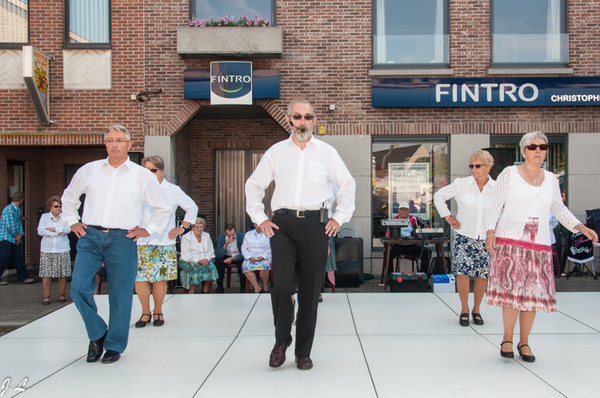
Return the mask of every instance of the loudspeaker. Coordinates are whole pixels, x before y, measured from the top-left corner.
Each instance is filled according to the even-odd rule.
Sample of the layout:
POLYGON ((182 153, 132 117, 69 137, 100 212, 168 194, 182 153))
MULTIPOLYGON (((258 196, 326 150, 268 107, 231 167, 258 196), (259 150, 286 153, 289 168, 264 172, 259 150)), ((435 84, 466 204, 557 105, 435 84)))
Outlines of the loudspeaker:
POLYGON ((593 229, 598 235, 600 232, 600 209, 595 209, 591 210, 586 210, 586 226, 591 229, 593 229))
POLYGON ((361 282, 361 278, 360 265, 358 261, 354 260, 336 262, 337 271, 335 271, 335 284, 336 288, 360 287, 361 282))
MULTIPOLYGON (((339 271, 340 267, 340 262, 353 261, 358 262, 359 276, 359 283, 363 283, 363 238, 342 237, 344 238, 334 238, 335 245, 336 265, 339 271)), ((344 287, 339 285, 337 279, 338 275, 336 272, 336 286, 344 287)))

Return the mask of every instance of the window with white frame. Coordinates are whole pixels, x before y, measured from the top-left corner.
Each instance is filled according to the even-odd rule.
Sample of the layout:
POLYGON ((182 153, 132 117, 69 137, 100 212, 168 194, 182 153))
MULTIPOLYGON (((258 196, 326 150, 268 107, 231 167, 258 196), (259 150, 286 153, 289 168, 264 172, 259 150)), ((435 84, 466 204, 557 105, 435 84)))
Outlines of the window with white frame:
POLYGON ((239 21, 244 14, 250 19, 259 18, 264 18, 269 20, 269 26, 275 26, 276 4, 276 0, 248 0, 244 1, 232 0, 190 0, 190 19, 194 18, 207 20, 211 18, 215 21, 227 15, 228 19, 235 19, 239 21))
POLYGON ((28 0, 2 0, 0 3, 0 46, 4 48, 19 48, 24 44, 29 43, 29 32, 28 25, 29 19, 28 0))
POLYGON ((566 0, 491 0, 491 30, 492 52, 492 66, 509 66, 513 65, 526 66, 563 66, 568 63, 568 49, 567 18, 566 14, 567 6, 566 0))
POLYGON ((110 48, 111 38, 110 9, 110 0, 65 0, 65 48, 110 48))
POLYGON ((448 0, 373 0, 373 63, 375 68, 400 67, 447 67, 449 60, 448 21, 448 0))

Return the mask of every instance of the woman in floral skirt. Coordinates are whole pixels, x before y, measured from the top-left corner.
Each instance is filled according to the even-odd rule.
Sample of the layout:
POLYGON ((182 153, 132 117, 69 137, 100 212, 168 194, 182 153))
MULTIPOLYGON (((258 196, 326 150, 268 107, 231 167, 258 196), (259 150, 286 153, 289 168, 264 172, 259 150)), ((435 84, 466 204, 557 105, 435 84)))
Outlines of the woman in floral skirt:
POLYGON ((180 274, 180 279, 184 288, 188 289, 190 294, 194 294, 196 285, 202 284, 202 293, 208 293, 211 282, 216 282, 218 275, 216 267, 214 263, 215 255, 213 244, 209 234, 204 231, 207 222, 202 218, 198 218, 192 228, 192 232, 184 235, 181 241, 181 256, 180 267, 182 270, 180 274))
MULTIPOLYGON (((158 156, 150 156, 142 159, 142 165, 155 175, 168 198, 172 207, 171 215, 167 225, 161 234, 154 233, 150 237, 138 239, 138 271, 135 284, 135 289, 142 307, 142 315, 135 325, 137 329, 143 327, 153 319, 153 325, 158 327, 164 324, 162 306, 167 289, 167 281, 177 279, 177 258, 175 244, 176 237, 183 234, 186 228, 193 223, 197 215, 198 208, 192 199, 187 195, 176 185, 169 183, 164 177, 164 160, 158 156), (186 212, 181 226, 176 227, 175 220, 175 212, 179 206, 186 212), (150 294, 154 300, 154 310, 151 317, 150 304, 150 294)), ((149 221, 154 211, 145 202, 143 212, 143 226, 149 221)))
POLYGON ((486 304, 494 305, 503 307, 504 334, 500 349, 501 357, 513 358, 513 332, 518 318, 520 325, 519 341, 517 348, 522 359, 527 362, 534 362, 535 358, 528 344, 528 339, 537 311, 556 312, 556 295, 550 242, 549 217, 550 211, 571 232, 579 231, 595 243, 598 239, 596 233, 579 222, 563 203, 557 178, 554 174, 541 168, 547 154, 548 144, 547 136, 540 132, 533 132, 523 136, 520 143, 521 152, 525 161, 522 165, 506 167, 498 177, 492 202, 487 215, 486 249, 491 253, 491 260, 486 299, 486 304))

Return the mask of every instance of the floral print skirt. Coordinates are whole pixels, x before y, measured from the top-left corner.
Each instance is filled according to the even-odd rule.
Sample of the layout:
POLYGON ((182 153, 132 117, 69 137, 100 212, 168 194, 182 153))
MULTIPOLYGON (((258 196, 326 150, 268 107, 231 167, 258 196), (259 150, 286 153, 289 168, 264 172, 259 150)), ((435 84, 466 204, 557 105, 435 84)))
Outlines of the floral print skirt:
POLYGON ((533 243, 537 229, 537 224, 528 224, 524 236, 518 240, 497 237, 495 251, 491 258, 490 270, 486 295, 486 304, 511 308, 523 311, 541 311, 552 312, 557 311, 556 302, 556 291, 554 277, 551 246, 533 243))
POLYGON ((52 278, 71 277, 71 266, 70 251, 59 253, 48 253, 40 252, 39 278, 52 278))
POLYGON ((207 266, 203 266, 197 263, 191 263, 180 260, 180 266, 181 270, 180 275, 180 280, 184 288, 189 290, 192 285, 198 285, 205 281, 210 281, 215 282, 218 278, 218 272, 213 262, 209 261, 207 266))
POLYGON ((177 259, 175 245, 138 245, 138 272, 136 278, 136 282, 148 282, 152 283, 160 281, 167 281, 176 279, 177 275, 177 259))
POLYGON ((454 231, 454 244, 452 262, 455 275, 465 275, 471 278, 488 278, 490 259, 490 254, 485 248, 485 241, 471 238, 460 234, 454 231))
POLYGON ((272 269, 271 263, 271 259, 264 259, 264 260, 256 262, 252 262, 248 260, 244 260, 242 264, 242 271, 244 272, 257 271, 263 271, 272 269))

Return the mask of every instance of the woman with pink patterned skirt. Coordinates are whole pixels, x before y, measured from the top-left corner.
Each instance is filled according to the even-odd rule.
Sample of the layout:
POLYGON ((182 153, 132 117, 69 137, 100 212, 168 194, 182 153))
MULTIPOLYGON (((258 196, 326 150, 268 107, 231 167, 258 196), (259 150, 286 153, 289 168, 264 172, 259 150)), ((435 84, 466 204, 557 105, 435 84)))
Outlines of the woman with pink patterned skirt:
POLYGON ((491 253, 491 259, 486 297, 486 304, 494 305, 503 307, 504 334, 500 349, 501 357, 513 358, 513 338, 514 328, 518 318, 520 326, 519 341, 517 348, 522 359, 527 362, 534 362, 535 358, 528 344, 528 339, 537 311, 556 312, 556 295, 553 270, 549 223, 550 210, 569 231, 580 231, 595 244, 598 239, 596 233, 579 222, 562 202, 558 181, 555 175, 541 168, 547 154, 548 144, 547 138, 541 131, 525 134, 520 142, 521 152, 525 160, 524 164, 506 167, 498 177, 492 202, 487 213, 486 249, 491 253))

